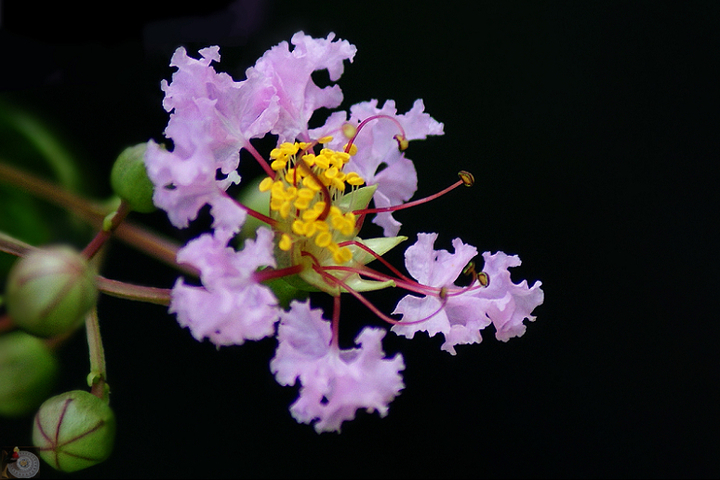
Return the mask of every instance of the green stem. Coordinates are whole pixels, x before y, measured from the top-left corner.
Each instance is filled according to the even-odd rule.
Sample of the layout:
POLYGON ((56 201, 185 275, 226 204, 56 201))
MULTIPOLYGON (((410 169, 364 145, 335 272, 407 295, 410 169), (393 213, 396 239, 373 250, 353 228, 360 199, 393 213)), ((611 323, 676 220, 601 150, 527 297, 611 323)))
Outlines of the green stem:
POLYGON ((4 233, 0 230, 0 251, 14 255, 19 257, 24 256, 30 251, 35 249, 36 247, 21 241, 4 233))
POLYGON ((91 386, 91 393, 102 400, 108 401, 108 390, 106 380, 106 368, 104 350, 100 333, 98 316, 96 307, 93 307, 86 317, 86 325, 87 339, 89 348, 90 370, 88 381, 91 386))
POLYGON ((167 306, 170 302, 170 289, 141 286, 118 281, 99 276, 98 275, 97 280, 99 290, 108 295, 125 299, 139 301, 167 306))

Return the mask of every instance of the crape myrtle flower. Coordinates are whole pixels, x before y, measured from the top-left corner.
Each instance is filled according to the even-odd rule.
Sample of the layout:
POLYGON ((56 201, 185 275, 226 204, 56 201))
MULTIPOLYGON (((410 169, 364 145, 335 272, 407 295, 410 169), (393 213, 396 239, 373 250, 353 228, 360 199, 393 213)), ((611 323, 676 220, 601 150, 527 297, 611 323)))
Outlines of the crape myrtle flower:
POLYGON ((484 265, 483 274, 468 287, 457 287, 454 282, 477 254, 476 247, 465 244, 458 238, 452 241, 454 253, 433 249, 438 234, 419 233, 417 242, 405 251, 405 262, 408 272, 423 285, 440 288, 436 293, 420 297, 408 295, 401 299, 393 313, 402 315, 401 323, 394 325, 391 330, 397 334, 412 338, 417 331, 426 331, 431 337, 441 332, 446 339, 441 348, 454 355, 456 344, 480 343, 482 339, 480 331, 492 323, 496 330, 496 338, 503 341, 525 334, 524 320, 536 320, 530 313, 543 302, 544 294, 540 288, 541 282, 536 282, 530 289, 524 279, 520 284, 512 283, 508 268, 521 265, 519 257, 499 252, 493 255, 488 252, 483 253, 484 265), (423 323, 416 321, 427 317, 434 312, 438 312, 423 323))
POLYGON ((331 35, 319 40, 298 31, 291 39, 268 50, 246 73, 246 79, 238 82, 210 66, 220 59, 218 47, 203 48, 196 60, 179 47, 171 63, 178 68, 170 84, 163 82, 164 106, 171 115, 165 134, 172 142, 172 150, 150 141, 144 160, 154 187, 154 204, 165 210, 174 225, 185 229, 207 203, 213 218, 212 232, 199 235, 178 252, 177 260, 198 270, 200 283, 178 279, 172 291, 170 310, 197 340, 207 339, 220 347, 277 335, 278 347, 269 367, 280 385, 299 385, 299 396, 289 409, 297 422, 313 424, 318 432, 337 431, 362 408, 386 415, 390 403, 404 387, 400 371, 405 368, 401 354, 386 359, 381 344, 385 329, 365 326, 356 337, 357 348, 341 349, 338 344, 341 298, 350 294, 399 334, 410 338, 418 330, 445 334, 445 349, 454 354, 454 344, 480 342, 480 331, 492 322, 501 341, 524 333, 523 321, 543 299, 539 285, 513 284, 507 269, 520 263, 516 256, 485 254, 485 272, 475 273, 471 263, 478 250, 455 239, 455 254, 432 250, 437 234, 420 234, 418 242, 406 251, 408 277, 382 257, 408 238, 398 235, 401 224, 391 215, 398 210, 418 206, 474 181, 473 175, 462 170, 459 180, 434 195, 410 201, 418 186, 414 163, 404 155, 410 141, 443 134, 444 125, 427 114, 422 100, 417 100, 409 111, 399 115, 393 100, 360 102, 343 111, 331 112, 318 129, 307 126, 318 109, 338 108, 343 97, 339 86, 317 87, 310 74, 326 69, 333 83, 343 74, 344 60, 353 61, 356 47, 331 35), (238 169, 241 149, 251 154, 267 174, 254 189, 267 208, 255 210, 229 196, 225 190, 241 181, 238 169), (308 302, 291 301, 287 310, 279 306, 277 291, 321 292, 334 298, 329 322, 308 302), (398 287, 411 293, 399 302, 394 318, 380 311, 364 296, 367 291, 398 287), (249 214, 264 223, 237 251, 235 237, 249 214), (361 229, 368 214, 384 230, 381 238, 361 238, 361 229), (263 157, 250 141, 270 134, 277 137, 276 147, 263 157), (472 283, 464 288, 453 284, 462 272, 472 274, 472 283))

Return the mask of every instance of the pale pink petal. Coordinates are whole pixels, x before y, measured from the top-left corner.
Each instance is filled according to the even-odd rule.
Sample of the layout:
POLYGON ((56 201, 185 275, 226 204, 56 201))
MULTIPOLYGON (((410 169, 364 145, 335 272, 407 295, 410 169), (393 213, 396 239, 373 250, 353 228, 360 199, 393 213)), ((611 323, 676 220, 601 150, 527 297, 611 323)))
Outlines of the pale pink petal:
POLYGON ((404 387, 400 371, 404 369, 404 362, 399 354, 391 359, 386 359, 382 350, 381 341, 385 334, 385 330, 367 327, 355 339, 360 348, 342 350, 330 345, 331 335, 329 322, 323 320, 320 311, 311 309, 308 303, 292 302, 290 311, 283 312, 278 330, 279 342, 275 357, 271 361, 271 370, 282 385, 291 385, 298 381, 301 385, 299 397, 290 408, 293 417, 300 423, 315 423, 316 432, 340 431, 342 422, 353 419, 358 409, 363 408, 370 412, 377 411, 384 417, 387 413, 389 404, 404 387))
POLYGON ((443 250, 436 251, 433 246, 438 234, 419 234, 417 242, 406 250, 406 267, 409 273, 423 285, 435 287, 445 287, 444 304, 439 295, 429 295, 422 297, 408 295, 401 299, 393 313, 402 315, 400 324, 394 325, 391 330, 397 334, 412 338, 417 331, 426 331, 431 336, 441 332, 446 337, 441 349, 455 355, 454 345, 479 343, 481 339, 480 331, 492 323, 496 330, 496 337, 503 342, 514 336, 521 336, 525 331, 524 319, 533 320, 532 311, 543 302, 543 294, 538 281, 529 289, 526 281, 516 284, 512 283, 508 268, 521 265, 518 256, 509 256, 500 251, 493 256, 488 252, 484 253, 485 264, 483 270, 489 278, 489 287, 483 287, 476 281, 473 285, 463 288, 454 286, 454 281, 477 252, 475 247, 465 244, 459 239, 453 240, 454 254, 443 250))
POLYGON ((241 182, 237 172, 240 150, 249 146, 250 139, 262 137, 268 133, 277 121, 279 107, 274 87, 262 76, 254 76, 242 82, 236 82, 227 74, 215 71, 211 64, 220 60, 218 47, 210 47, 200 50, 200 59, 190 58, 181 46, 172 57, 171 65, 178 68, 170 83, 163 81, 161 86, 165 94, 163 106, 171 115, 164 135, 172 141, 172 150, 168 151, 151 142, 145 156, 148 175, 155 186, 154 203, 165 211, 173 225, 183 229, 197 217, 200 208, 207 204, 211 205, 216 227, 236 234, 246 217, 240 207, 227 204, 224 192, 229 186, 241 182))
POLYGON ((308 123, 314 112, 320 108, 334 108, 340 105, 343 97, 339 86, 331 85, 321 89, 314 82, 310 74, 318 70, 327 70, 331 81, 337 81, 343 72, 345 60, 353 60, 356 50, 355 46, 344 40, 335 40, 335 34, 331 33, 324 39, 315 39, 299 31, 291 39, 294 49, 290 50, 287 42, 282 42, 269 50, 248 71, 248 75, 258 74, 269 80, 278 94, 280 108, 278 121, 271 132, 279 136, 279 142, 302 140, 309 140, 308 123))
POLYGON ((216 345, 239 345, 248 340, 256 340, 275 334, 275 324, 279 318, 279 310, 275 296, 269 288, 255 281, 253 275, 259 267, 276 265, 273 254, 272 232, 265 228, 259 228, 256 240, 246 240, 243 250, 237 251, 227 246, 228 236, 204 234, 188 243, 178 254, 178 262, 194 266, 200 271, 202 286, 187 285, 181 277, 172 289, 172 296, 169 312, 176 313, 180 326, 188 327, 197 341, 207 338, 216 345))

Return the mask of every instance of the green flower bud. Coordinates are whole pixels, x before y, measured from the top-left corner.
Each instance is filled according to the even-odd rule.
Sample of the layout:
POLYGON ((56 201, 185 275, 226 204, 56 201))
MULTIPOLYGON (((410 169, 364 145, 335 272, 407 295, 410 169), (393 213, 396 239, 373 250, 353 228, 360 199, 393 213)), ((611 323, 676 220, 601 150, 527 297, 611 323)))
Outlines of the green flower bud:
POLYGON ((8 312, 15 324, 27 332, 40 337, 51 337, 71 331, 82 323, 86 314, 96 301, 98 293, 95 279, 96 273, 79 253, 67 246, 55 246, 33 251, 26 257, 16 261, 7 278, 6 302, 8 312))
POLYGON ((106 402, 85 391, 75 390, 50 398, 41 405, 33 424, 33 441, 40 457, 57 470, 71 472, 90 467, 107 459, 111 454, 115 439, 116 421, 113 411, 106 402))
POLYGON ((111 185, 115 194, 128 203, 134 211, 148 214, 156 209, 152 199, 154 187, 148 176, 144 162, 144 156, 146 149, 146 142, 127 148, 119 155, 113 166, 111 173, 111 185))
POLYGON ((21 331, 16 331, 0 336, 0 414, 9 417, 18 417, 29 414, 34 411, 50 393, 55 383, 56 375, 59 369, 57 358, 46 346, 42 340, 38 338, 21 331))

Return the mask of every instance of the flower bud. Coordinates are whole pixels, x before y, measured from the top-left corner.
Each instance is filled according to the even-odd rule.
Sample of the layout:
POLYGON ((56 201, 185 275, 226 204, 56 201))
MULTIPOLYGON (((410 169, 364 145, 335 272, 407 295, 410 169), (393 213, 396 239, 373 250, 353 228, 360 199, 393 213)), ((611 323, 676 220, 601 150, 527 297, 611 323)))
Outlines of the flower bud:
POLYGON ((14 264, 7 278, 6 302, 8 312, 15 324, 27 332, 40 337, 51 337, 71 331, 81 324, 86 314, 97 300, 97 290, 94 271, 80 254, 70 247, 64 246, 54 246, 46 249, 35 250, 14 264))
POLYGON ((152 199, 154 186, 148 177, 144 161, 144 156, 147 146, 146 142, 127 148, 119 155, 114 164, 111 173, 111 185, 115 194, 128 203, 133 210, 143 213, 149 213, 156 209, 152 199))
POLYGON ((90 467, 105 460, 110 456, 114 444, 116 421, 113 411, 106 402, 86 391, 74 390, 51 398, 44 402, 37 413, 33 425, 33 442, 38 451, 39 456, 54 468, 67 473, 90 467))
POLYGON ((55 382, 56 375, 59 369, 57 358, 46 346, 42 340, 38 338, 21 331, 16 331, 0 336, 0 414, 9 417, 17 417, 29 414, 36 409, 49 394, 55 382))

